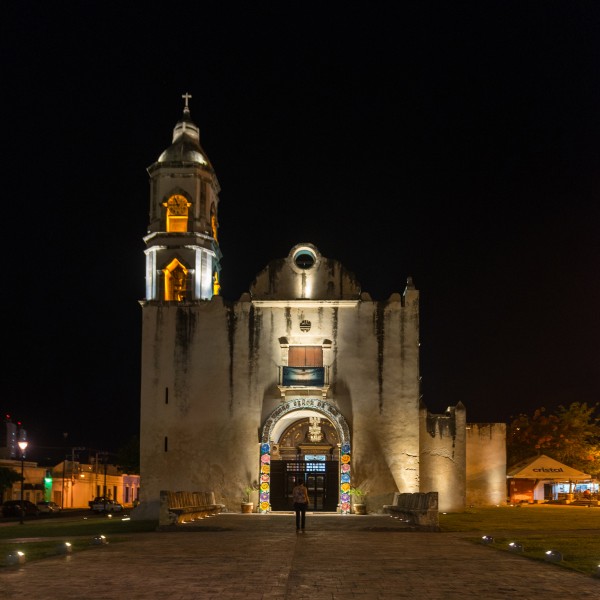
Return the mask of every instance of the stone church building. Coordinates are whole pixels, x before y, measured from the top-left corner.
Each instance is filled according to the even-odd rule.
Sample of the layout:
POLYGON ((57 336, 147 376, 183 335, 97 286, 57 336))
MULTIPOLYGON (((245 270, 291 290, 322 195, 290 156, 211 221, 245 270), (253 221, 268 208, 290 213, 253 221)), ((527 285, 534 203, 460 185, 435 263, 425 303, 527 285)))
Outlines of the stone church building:
POLYGON ((246 489, 254 487, 255 510, 262 512, 290 510, 290 493, 298 477, 306 479, 313 511, 352 512, 352 489, 364 489, 368 512, 377 512, 392 502, 395 492, 438 492, 440 511, 461 511, 467 506, 506 503, 505 424, 468 424, 462 403, 432 415, 421 399, 419 367, 419 293, 410 277, 402 289, 385 300, 373 300, 353 274, 334 258, 326 257, 310 242, 291 243, 288 256, 271 260, 238 301, 226 300, 220 293, 221 252, 219 246, 219 181, 207 155, 201 146, 199 128, 192 122, 186 93, 183 115, 174 127, 172 143, 148 169, 150 180, 149 226, 146 238, 146 294, 142 308, 141 444, 141 503, 135 513, 138 518, 158 518, 160 490, 215 491, 216 501, 237 512, 246 489))

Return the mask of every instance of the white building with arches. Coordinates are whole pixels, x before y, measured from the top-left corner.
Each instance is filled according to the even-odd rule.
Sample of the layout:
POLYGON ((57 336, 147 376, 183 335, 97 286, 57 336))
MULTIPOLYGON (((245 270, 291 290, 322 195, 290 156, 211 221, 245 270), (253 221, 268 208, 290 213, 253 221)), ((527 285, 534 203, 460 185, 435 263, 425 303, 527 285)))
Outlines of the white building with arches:
POLYGON ((290 492, 299 476, 307 481, 313 510, 351 512, 351 488, 366 490, 368 511, 379 511, 392 500, 395 492, 438 491, 441 510, 462 510, 472 498, 479 504, 505 503, 505 424, 468 425, 462 403, 440 415, 430 414, 421 399, 419 368, 419 293, 410 277, 401 291, 380 302, 362 290, 354 274, 333 258, 324 257, 311 242, 296 243, 286 257, 270 261, 243 296, 232 302, 220 296, 218 225, 219 185, 211 163, 201 146, 198 127, 192 122, 186 94, 183 118, 175 126, 172 143, 150 167, 150 220, 146 242, 146 297, 142 304, 141 459, 141 502, 135 514, 140 518, 158 517, 160 490, 214 491, 218 502, 235 512, 248 485, 258 487, 257 511, 290 510, 290 492))

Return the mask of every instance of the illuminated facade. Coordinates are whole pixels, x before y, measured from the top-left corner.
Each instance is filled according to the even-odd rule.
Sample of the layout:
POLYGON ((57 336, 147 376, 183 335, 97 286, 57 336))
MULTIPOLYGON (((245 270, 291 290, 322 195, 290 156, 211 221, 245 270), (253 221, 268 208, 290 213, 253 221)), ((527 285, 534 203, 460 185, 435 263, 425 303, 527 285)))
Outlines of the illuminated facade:
POLYGON ((238 301, 227 301, 217 293, 221 258, 217 236, 219 187, 211 164, 199 143, 199 130, 191 121, 187 94, 183 118, 175 127, 173 143, 149 169, 151 184, 149 233, 147 237, 146 299, 142 303, 141 462, 141 503, 136 511, 138 518, 157 517, 160 490, 214 491, 217 501, 236 511, 247 487, 255 486, 254 500, 258 511, 290 510, 290 491, 299 476, 306 478, 314 510, 351 512, 352 488, 364 488, 369 511, 379 511, 393 500, 394 492, 438 491, 441 510, 462 510, 470 496, 487 505, 505 502, 505 430, 503 424, 491 424, 482 436, 467 429, 466 412, 461 403, 440 415, 430 414, 421 399, 419 368, 419 292, 409 277, 402 293, 394 293, 386 301, 374 301, 361 287, 355 276, 336 260, 324 257, 311 242, 294 245, 287 256, 270 262, 238 301), (486 476, 475 457, 489 448, 486 476), (467 473, 470 464, 478 471, 467 473))
MULTIPOLYGON (((24 466, 23 498, 35 504, 41 501, 53 501, 63 508, 89 508, 89 501, 98 496, 104 495, 121 503, 126 507, 131 507, 139 498, 140 475, 125 474, 113 465, 88 464, 66 460, 51 468, 41 467, 35 462, 25 461, 24 466)), ((21 483, 16 481, 11 488, 0 490, 0 501, 21 499, 21 483)), ((20 475, 22 462, 15 460, 0 460, 0 467, 10 468, 20 475)))

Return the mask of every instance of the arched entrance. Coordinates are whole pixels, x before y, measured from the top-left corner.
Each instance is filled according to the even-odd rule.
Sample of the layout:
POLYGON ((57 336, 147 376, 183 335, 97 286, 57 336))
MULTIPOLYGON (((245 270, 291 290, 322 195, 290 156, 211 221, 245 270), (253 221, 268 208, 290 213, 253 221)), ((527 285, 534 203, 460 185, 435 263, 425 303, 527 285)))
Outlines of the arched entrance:
POLYGON ((344 417, 335 406, 319 398, 297 398, 286 400, 268 417, 262 429, 261 438, 260 497, 259 510, 265 512, 292 509, 291 491, 299 478, 304 478, 308 487, 312 511, 331 511, 350 512, 350 499, 351 461, 349 429, 344 417))

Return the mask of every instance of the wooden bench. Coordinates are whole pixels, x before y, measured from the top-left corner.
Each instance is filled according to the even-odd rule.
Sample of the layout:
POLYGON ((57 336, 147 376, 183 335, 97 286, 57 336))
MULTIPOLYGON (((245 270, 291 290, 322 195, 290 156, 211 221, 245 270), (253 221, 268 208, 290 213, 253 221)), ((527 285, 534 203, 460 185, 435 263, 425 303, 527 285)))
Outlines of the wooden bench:
POLYGON ((174 492, 164 490, 160 492, 160 503, 159 526, 174 525, 186 523, 195 521, 219 514, 226 507, 215 502, 215 497, 214 492, 192 492, 178 491, 174 492))
POLYGON ((438 492, 430 492, 428 493, 395 493, 393 504, 389 505, 384 505, 384 511, 394 517, 405 520, 407 524, 416 528, 423 530, 439 531, 438 492))

